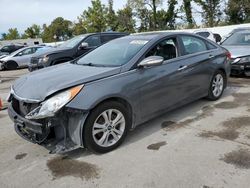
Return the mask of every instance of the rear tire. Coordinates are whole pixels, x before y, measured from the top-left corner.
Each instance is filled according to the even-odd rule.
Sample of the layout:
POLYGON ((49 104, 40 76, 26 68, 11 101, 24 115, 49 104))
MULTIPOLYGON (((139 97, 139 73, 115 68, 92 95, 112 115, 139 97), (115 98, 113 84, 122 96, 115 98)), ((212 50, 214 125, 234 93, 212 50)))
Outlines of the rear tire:
POLYGON ((4 69, 11 70, 16 70, 18 68, 18 64, 14 61, 7 61, 4 66, 6 68, 4 69))
POLYGON ((116 148, 121 145, 125 138, 131 124, 131 119, 125 106, 118 102, 114 101, 110 101, 101 104, 91 111, 91 112, 85 123, 84 128, 83 136, 84 146, 91 151, 98 153, 105 153, 115 149, 116 148))
POLYGON ((219 99, 222 95, 226 86, 226 83, 227 81, 225 73, 219 70, 215 72, 211 81, 209 89, 207 98, 210 100, 214 101, 219 99))

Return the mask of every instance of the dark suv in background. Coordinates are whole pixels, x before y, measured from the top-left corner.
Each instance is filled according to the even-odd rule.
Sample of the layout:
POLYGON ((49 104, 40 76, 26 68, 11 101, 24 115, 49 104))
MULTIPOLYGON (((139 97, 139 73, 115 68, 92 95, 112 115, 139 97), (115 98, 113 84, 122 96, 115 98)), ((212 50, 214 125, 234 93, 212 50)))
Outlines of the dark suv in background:
POLYGON ((11 44, 13 45, 9 45, 3 46, 0 50, 0 55, 6 55, 10 54, 15 51, 24 47, 24 45, 17 45, 11 44))
POLYGON ((85 34, 77 36, 65 42, 59 46, 37 54, 37 55, 32 57, 29 66, 29 71, 31 71, 42 68, 62 63, 70 61, 79 57, 85 54, 91 50, 111 40, 128 35, 127 33, 113 32, 104 32, 100 33, 97 33, 85 34))

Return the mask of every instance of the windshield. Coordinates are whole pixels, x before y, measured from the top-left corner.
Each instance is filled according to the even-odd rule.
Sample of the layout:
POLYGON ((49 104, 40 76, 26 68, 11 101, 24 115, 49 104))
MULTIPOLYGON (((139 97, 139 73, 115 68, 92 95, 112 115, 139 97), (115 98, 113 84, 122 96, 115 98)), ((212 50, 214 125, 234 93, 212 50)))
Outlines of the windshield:
POLYGON ((71 39, 66 41, 62 44, 59 46, 57 47, 61 48, 59 47, 73 48, 74 47, 86 37, 85 35, 79 35, 81 36, 77 36, 71 39))
POLYGON ((225 40, 222 44, 223 45, 250 45, 250 32, 248 33, 235 33, 233 34, 225 40))
POLYGON ((120 66, 127 63, 135 54, 139 52, 139 51, 148 41, 149 40, 144 40, 132 38, 124 37, 112 41, 107 43, 92 51, 80 59, 78 60, 77 64, 95 66, 120 66))

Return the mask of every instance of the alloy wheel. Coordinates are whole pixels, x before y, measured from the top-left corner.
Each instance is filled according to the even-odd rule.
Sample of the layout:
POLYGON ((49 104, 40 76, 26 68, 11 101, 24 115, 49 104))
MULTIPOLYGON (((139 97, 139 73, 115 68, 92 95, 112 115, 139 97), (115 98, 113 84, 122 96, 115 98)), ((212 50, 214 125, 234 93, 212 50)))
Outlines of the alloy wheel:
POLYGON ((212 91, 214 96, 217 97, 218 97, 222 94, 224 85, 224 80, 222 75, 221 74, 217 74, 214 78, 213 80, 212 87, 212 91))
POLYGON ((117 143, 120 139, 124 133, 125 129, 125 125, 126 123, 124 115, 119 110, 115 109, 109 109, 104 111, 96 118, 92 130, 92 135, 96 144, 102 147, 108 147, 113 145, 117 143))

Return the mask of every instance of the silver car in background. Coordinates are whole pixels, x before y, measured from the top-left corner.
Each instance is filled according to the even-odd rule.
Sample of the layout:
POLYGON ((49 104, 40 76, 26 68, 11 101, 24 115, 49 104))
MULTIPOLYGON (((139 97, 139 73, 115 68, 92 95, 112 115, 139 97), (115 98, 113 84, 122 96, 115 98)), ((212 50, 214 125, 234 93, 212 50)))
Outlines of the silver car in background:
POLYGON ((250 76, 250 30, 246 31, 242 31, 234 33, 223 42, 222 45, 225 48, 230 51, 231 55, 231 65, 232 63, 231 70, 231 74, 234 75, 243 75, 250 76))
POLYGON ((0 70, 6 69, 11 70, 19 68, 27 67, 30 62, 32 55, 33 55, 37 52, 44 49, 46 49, 49 47, 39 46, 28 46, 30 47, 25 47, 18 50, 0 59, 0 70))

